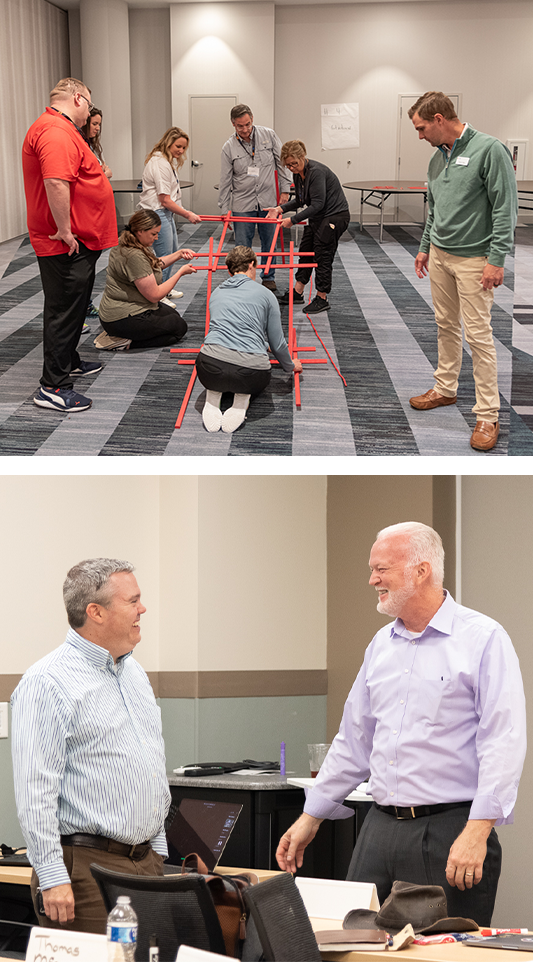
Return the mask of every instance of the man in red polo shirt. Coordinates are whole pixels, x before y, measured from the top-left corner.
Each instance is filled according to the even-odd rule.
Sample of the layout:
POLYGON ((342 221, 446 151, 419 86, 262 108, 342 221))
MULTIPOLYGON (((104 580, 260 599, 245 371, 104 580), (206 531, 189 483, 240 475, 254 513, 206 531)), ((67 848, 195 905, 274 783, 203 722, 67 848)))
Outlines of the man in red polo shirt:
POLYGON ((28 225, 31 243, 37 255, 44 293, 43 373, 40 390, 34 399, 35 405, 67 412, 80 411, 91 407, 92 401, 73 390, 73 377, 95 373, 103 367, 99 362, 87 362, 80 359, 77 348, 93 286, 96 262, 102 250, 118 243, 113 193, 110 183, 80 130, 87 121, 91 107, 90 90, 80 81, 73 78, 61 79, 50 94, 50 106, 29 129, 24 142, 22 154, 28 225))

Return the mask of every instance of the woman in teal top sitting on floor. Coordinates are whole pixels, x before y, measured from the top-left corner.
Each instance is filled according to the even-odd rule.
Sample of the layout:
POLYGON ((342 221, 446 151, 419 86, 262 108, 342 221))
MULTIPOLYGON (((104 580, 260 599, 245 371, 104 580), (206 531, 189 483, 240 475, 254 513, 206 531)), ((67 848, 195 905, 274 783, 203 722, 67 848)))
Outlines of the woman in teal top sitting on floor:
POLYGON ((231 276, 216 288, 210 299, 210 328, 197 358, 196 365, 199 380, 206 389, 206 400, 202 415, 205 428, 211 432, 222 430, 230 434, 244 422, 251 396, 259 394, 267 387, 271 376, 271 366, 268 354, 268 347, 286 372, 302 372, 301 361, 291 359, 282 329, 278 302, 272 292, 255 282, 257 257, 251 248, 238 245, 226 256, 226 265, 231 276), (222 414, 220 405, 223 391, 234 393, 233 405, 222 414))

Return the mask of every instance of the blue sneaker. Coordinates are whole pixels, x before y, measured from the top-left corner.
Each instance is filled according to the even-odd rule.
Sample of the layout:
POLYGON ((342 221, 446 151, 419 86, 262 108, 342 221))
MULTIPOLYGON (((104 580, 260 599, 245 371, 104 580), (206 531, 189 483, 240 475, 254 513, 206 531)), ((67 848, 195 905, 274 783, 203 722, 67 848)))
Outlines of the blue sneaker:
POLYGON ((88 324, 86 323, 84 323, 81 334, 86 334, 90 332, 90 328, 88 324))
POLYGON ((99 362, 89 362, 81 360, 80 361, 79 367, 70 371, 71 376, 83 376, 97 373, 103 369, 103 365, 99 362))
POLYGON ((80 394, 69 388, 50 388, 42 386, 38 394, 33 399, 36 405, 42 407, 50 408, 65 412, 71 412, 82 411, 90 408, 92 404, 92 400, 87 398, 80 394))
POLYGON ((86 312, 86 317, 89 318, 98 318, 99 316, 97 308, 95 306, 91 300, 90 302, 86 312))

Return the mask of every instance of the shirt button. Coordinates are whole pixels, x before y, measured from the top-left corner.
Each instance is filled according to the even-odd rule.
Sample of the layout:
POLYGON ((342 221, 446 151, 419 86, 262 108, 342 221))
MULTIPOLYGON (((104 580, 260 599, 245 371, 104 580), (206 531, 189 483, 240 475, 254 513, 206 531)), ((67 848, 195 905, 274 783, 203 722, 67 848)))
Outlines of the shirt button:
POLYGON ((400 700, 400 704, 404 705, 402 704, 404 704, 404 700, 402 700, 404 699, 400 700))
POLYGON ((409 671, 407 668, 403 671, 406 673, 410 672, 409 671))
POLYGON ((392 765, 394 764, 393 760, 390 760, 389 764, 392 765))
POLYGON ((394 796, 394 792, 392 790, 390 793, 390 796, 394 796))
POLYGON ((393 734, 397 734, 397 730, 393 730, 393 734))
POLYGON ((412 639, 414 640, 411 640, 411 644, 415 645, 416 644, 416 640, 412 639))

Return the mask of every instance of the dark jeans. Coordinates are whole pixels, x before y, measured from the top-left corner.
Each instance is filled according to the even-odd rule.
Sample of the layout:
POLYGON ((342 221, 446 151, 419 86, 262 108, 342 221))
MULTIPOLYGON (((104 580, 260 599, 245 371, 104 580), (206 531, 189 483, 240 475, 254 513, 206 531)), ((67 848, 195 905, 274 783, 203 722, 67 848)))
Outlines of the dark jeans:
POLYGON ((147 310, 141 313, 111 322, 102 322, 102 326, 109 335, 128 339, 132 342, 130 348, 149 348, 169 346, 174 344, 183 338, 187 330, 187 325, 185 321, 174 308, 160 302, 156 310, 147 310))
MULTIPOLYGON (((255 232, 255 228, 257 227, 261 243, 261 251, 268 253, 271 248, 276 225, 275 221, 270 220, 260 224, 237 222, 234 223, 234 233, 235 245, 243 245, 251 248, 255 232)), ((243 217, 266 218, 267 212, 259 208, 255 210, 241 213, 231 212, 236 216, 243 217)), ((261 276, 273 280, 275 277, 275 272, 272 266, 268 274, 265 275, 264 268, 267 262, 266 258, 261 258, 261 266, 262 264, 261 276)), ((272 257, 272 265, 276 264, 276 259, 272 257)))
POLYGON ((196 368, 199 380, 206 389, 221 392, 229 392, 243 394, 257 395, 263 391, 270 382, 271 370, 256 369, 233 364, 204 355, 200 350, 196 362, 196 368))
POLYGON ((91 251, 79 240, 79 252, 71 255, 64 254, 38 258, 38 262, 45 299, 43 317, 43 374, 41 380, 43 386, 57 388, 71 388, 74 384, 69 372, 79 366, 80 360, 77 347, 88 308, 95 276, 95 266, 101 251, 91 251))
POLYGON ((366 817, 357 841, 346 879, 375 883, 381 905, 389 895, 394 881, 399 880, 419 884, 431 884, 443 886, 447 899, 448 917, 460 916, 472 919, 480 926, 490 926, 501 867, 501 848, 496 832, 492 830, 487 841, 487 855, 484 863, 482 880, 470 889, 461 890, 448 884, 445 874, 446 865, 451 845, 467 824, 470 805, 432 815, 403 820, 381 812, 374 805, 366 817))
POLYGON ((163 875, 163 858, 149 846, 143 860, 135 861, 126 856, 95 848, 75 846, 63 846, 63 858, 70 877, 75 901, 75 918, 72 922, 60 924, 38 914, 36 891, 38 879, 34 870, 32 874, 31 891, 36 915, 41 926, 101 934, 106 934, 107 912, 97 884, 90 872, 90 863, 96 863, 106 869, 130 875, 163 875))
MULTIPOLYGON (((326 294, 331 291, 332 283, 332 267, 340 238, 348 226, 350 218, 349 210, 343 213, 325 217, 322 221, 310 223, 305 226, 301 242, 299 246, 299 253, 314 251, 314 257, 306 258, 301 263, 310 262, 316 262, 315 277, 316 290, 326 294)), ((296 281, 307 284, 311 276, 312 268, 299 267, 295 276, 296 281)))

